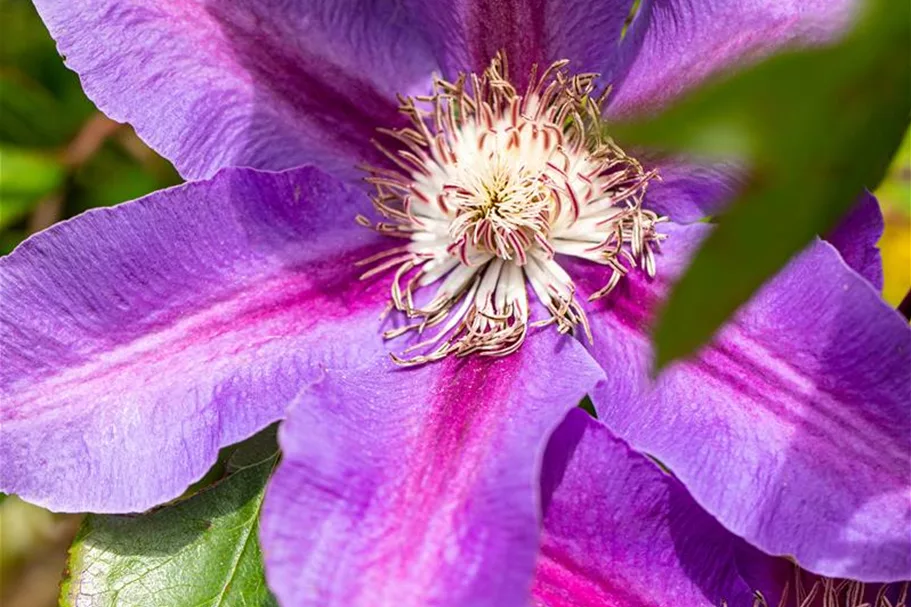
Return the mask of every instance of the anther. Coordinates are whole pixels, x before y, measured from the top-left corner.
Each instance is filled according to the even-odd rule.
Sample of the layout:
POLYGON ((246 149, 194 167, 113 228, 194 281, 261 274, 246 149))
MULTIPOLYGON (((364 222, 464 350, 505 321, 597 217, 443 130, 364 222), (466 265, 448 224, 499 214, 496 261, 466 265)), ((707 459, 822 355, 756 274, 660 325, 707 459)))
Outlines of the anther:
POLYGON ((589 296, 589 300, 606 296, 632 268, 641 268, 652 277, 656 271, 655 249, 664 237, 654 229, 664 218, 641 208, 648 182, 655 177, 604 135, 600 108, 606 96, 595 96, 595 74, 569 75, 566 61, 557 61, 539 72, 538 65, 532 68, 528 88, 522 95, 509 81, 506 59, 501 53, 482 74, 461 75, 455 82, 436 80, 432 96, 399 99, 401 112, 413 123, 405 129, 379 131, 402 146, 397 151, 374 142, 393 167, 369 169, 368 182, 375 186, 374 207, 388 222, 373 223, 360 216, 357 223, 411 241, 361 262, 374 267, 364 273, 365 278, 396 268, 391 290, 391 306, 416 322, 384 332, 386 338, 421 335, 394 360, 405 365, 425 363, 451 355, 504 356, 518 350, 528 333, 528 327, 554 325, 561 334, 579 331, 592 340, 589 324, 572 280, 556 261, 556 254, 574 255, 606 267, 606 285, 589 296), (528 294, 533 293, 547 311, 548 318, 531 320, 528 294))

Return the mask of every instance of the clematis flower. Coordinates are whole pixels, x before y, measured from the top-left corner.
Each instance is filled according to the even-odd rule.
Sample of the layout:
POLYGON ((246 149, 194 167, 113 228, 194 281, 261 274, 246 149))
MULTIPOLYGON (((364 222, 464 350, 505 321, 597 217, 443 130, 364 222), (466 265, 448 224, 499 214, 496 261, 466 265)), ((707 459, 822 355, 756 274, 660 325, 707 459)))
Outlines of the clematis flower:
POLYGON ((723 168, 641 157, 603 136, 604 120, 663 104, 716 71, 787 45, 825 42, 846 26, 852 3, 646 0, 627 29, 630 2, 334 2, 38 0, 39 11, 98 108, 127 123, 194 182, 112 208, 92 211, 33 237, 0 262, 4 351, 0 489, 58 511, 137 512, 175 497, 213 463, 218 450, 281 418, 283 459, 266 493, 261 532, 269 583, 283 605, 428 604, 499 605, 572 602, 556 589, 624 604, 747 604, 767 577, 741 578, 729 559, 746 550, 752 563, 784 554, 818 575, 881 583, 911 578, 908 460, 911 452, 911 416, 906 406, 911 337, 907 324, 877 296, 882 274, 875 246, 882 220, 871 195, 828 241, 818 240, 764 288, 700 354, 650 381, 647 327, 658 303, 709 227, 693 221, 718 208, 737 179, 723 168), (589 394, 601 421, 587 421, 581 460, 544 454, 582 421, 571 409, 589 394), (655 516, 654 504, 683 499, 682 515, 655 516), (675 476, 663 474, 638 452, 659 459, 675 476), (654 499, 643 494, 651 482, 667 487, 654 499), (655 520, 655 553, 644 543, 655 520))

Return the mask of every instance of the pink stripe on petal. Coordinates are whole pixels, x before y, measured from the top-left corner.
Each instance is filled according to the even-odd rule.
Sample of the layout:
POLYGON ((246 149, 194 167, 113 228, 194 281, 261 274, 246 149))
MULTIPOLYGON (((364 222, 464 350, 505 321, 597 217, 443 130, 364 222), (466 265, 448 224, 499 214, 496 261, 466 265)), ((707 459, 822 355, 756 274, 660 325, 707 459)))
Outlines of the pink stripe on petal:
POLYGON ((280 433, 284 458, 267 493, 261 530, 269 584, 281 602, 297 605, 525 605, 533 567, 538 534, 537 471, 545 440, 553 427, 597 381, 600 373, 576 342, 546 330, 532 335, 520 352, 502 359, 452 359, 410 370, 397 369, 385 358, 358 370, 329 373, 300 399, 280 433))
POLYGON ((536 607, 601 607, 606 605, 628 607, 679 606, 694 607, 753 607, 752 585, 738 572, 736 559, 751 558, 756 572, 775 561, 728 532, 689 496, 680 482, 661 471, 652 461, 630 449, 604 426, 580 410, 571 411, 548 443, 542 474, 542 488, 544 503, 543 532, 532 592, 536 607))
POLYGON ((253 0, 245 2, 226 0, 70 0, 37 0, 36 6, 71 68, 80 75, 86 92, 107 116, 133 125, 141 137, 172 162, 186 178, 208 177, 224 166, 247 166, 275 171, 311 163, 345 179, 357 179, 357 162, 384 163, 384 158, 369 142, 378 127, 400 127, 396 93, 428 92, 435 64, 413 21, 393 0, 374 2, 343 0, 319 2, 253 0))
POLYGON ((385 305, 388 290, 382 281, 358 282, 355 262, 389 244, 353 221, 370 201, 311 168, 270 175, 245 169, 220 172, 214 179, 164 191, 118 207, 90 212, 33 237, 0 262, 0 318, 4 347, 0 384, 4 390, 0 411, 0 488, 56 510, 110 512, 142 510, 174 497, 208 468, 221 446, 238 441, 282 416, 285 406, 325 368, 361 355, 366 359, 383 352, 378 317, 385 305))
MULTIPOLYGON (((911 465, 911 412, 906 405, 911 389, 911 329, 881 301, 867 282, 848 268, 831 246, 818 240, 765 287, 696 358, 673 366, 652 386, 646 376, 652 356, 646 330, 669 281, 679 272, 707 226, 671 227, 658 262, 659 281, 650 282, 637 271, 603 303, 595 304, 590 312, 595 341, 592 351, 609 378, 592 394, 600 416, 622 438, 665 463, 684 482, 697 501, 733 531, 769 553, 793 555, 801 565, 824 575, 874 581, 911 579, 911 485, 907 472, 911 465)), ((575 263, 571 273, 584 293, 603 283, 603 272, 575 263)))
POLYGON ((438 59, 447 77, 453 78, 460 72, 483 72, 498 51, 506 51, 511 81, 521 89, 527 84, 529 71, 534 63, 539 64, 539 72, 555 61, 569 58, 572 72, 596 72, 609 77, 617 58, 620 35, 633 0, 461 0, 454 2, 439 0, 408 0, 408 4, 435 44, 438 59))

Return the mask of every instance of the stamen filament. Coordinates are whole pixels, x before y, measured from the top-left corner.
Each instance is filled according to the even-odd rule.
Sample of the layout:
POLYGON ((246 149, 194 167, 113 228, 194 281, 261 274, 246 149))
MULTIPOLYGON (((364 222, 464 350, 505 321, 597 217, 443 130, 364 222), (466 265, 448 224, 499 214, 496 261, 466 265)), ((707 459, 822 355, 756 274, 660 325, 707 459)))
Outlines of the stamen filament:
POLYGON ((554 324, 561 334, 580 330, 590 340, 594 339, 571 277, 554 258, 558 254, 576 256, 602 265, 610 271, 605 286, 588 297, 593 300, 607 295, 629 271, 637 267, 652 277, 656 271, 655 248, 664 236, 654 228, 664 219, 641 207, 647 186, 657 173, 648 171, 604 135, 600 108, 607 94, 595 95, 595 74, 568 75, 565 61, 558 61, 541 70, 533 65, 527 90, 521 94, 509 81, 506 57, 500 53, 482 74, 461 75, 455 82, 436 80, 432 96, 400 97, 400 111, 412 121, 409 127, 379 131, 401 147, 395 150, 374 142, 394 168, 370 168, 367 181, 376 188, 373 205, 386 222, 373 223, 359 216, 358 221, 382 233, 409 240, 358 263, 373 266, 361 276, 365 279, 396 268, 390 291, 391 306, 413 322, 383 333, 389 339, 411 334, 421 336, 429 327, 438 327, 433 336, 408 345, 395 361, 404 365, 422 364, 451 355, 505 356, 519 349, 530 328, 554 324), (529 289, 547 312, 547 318, 530 320, 529 289))

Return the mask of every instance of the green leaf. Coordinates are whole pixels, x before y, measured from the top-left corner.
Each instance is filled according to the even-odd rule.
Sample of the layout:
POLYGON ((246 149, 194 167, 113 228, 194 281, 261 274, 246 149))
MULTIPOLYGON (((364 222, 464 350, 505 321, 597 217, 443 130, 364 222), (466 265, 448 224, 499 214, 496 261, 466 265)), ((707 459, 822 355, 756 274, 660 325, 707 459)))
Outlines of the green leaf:
POLYGON ((911 174, 911 129, 906 134, 899 151, 893 159, 887 175, 875 193, 885 210, 891 207, 897 209, 906 214, 911 214, 911 174))
POLYGON ((593 403, 589 396, 585 396, 578 406, 585 411, 592 417, 598 419, 597 413, 593 403))
POLYGON ((275 457, 278 452, 278 423, 274 423, 268 427, 233 448, 227 448, 223 450, 225 455, 225 469, 230 474, 258 464, 275 457))
POLYGON ((58 158, 52 155, 7 145, 0 143, 0 229, 10 226, 32 210, 40 200, 63 185, 67 173, 58 158))
POLYGON ((0 66, 19 66, 27 75, 29 80, 38 85, 58 101, 65 116, 51 115, 45 118, 50 122, 76 120, 76 124, 93 112, 94 107, 82 91, 78 76, 66 67, 57 52, 55 44, 42 22, 31 0, 0 0, 0 21, 3 25, 3 34, 0 38, 0 66))
POLYGON ((59 159, 52 155, 32 150, 20 148, 0 143, 0 196, 14 195, 29 196, 43 196, 60 186, 65 176, 65 170, 59 159))
POLYGON ((40 85, 18 71, 4 68, 0 73, 0 140, 27 146, 40 146, 44 147, 61 146, 77 132, 83 111, 70 111, 40 85))
POLYGON ((694 257, 692 265, 675 286, 654 329, 657 369, 694 352, 767 280, 818 234, 825 234, 852 205, 863 188, 874 189, 881 180, 906 130, 911 110, 911 3, 876 0, 854 31, 836 46, 777 55, 739 74, 699 89, 655 118, 611 127, 611 134, 622 143, 726 157, 746 157, 752 175, 743 193, 718 219, 719 224, 694 257))
POLYGON ((269 449, 267 439, 257 443, 261 449, 237 448, 228 461, 228 467, 238 470, 225 479, 176 504, 137 516, 88 515, 71 549, 68 565, 69 575, 62 588, 61 605, 68 607, 179 607, 276 606, 275 601, 264 583, 261 552, 257 540, 258 521, 266 483, 278 459, 274 445, 269 449))

